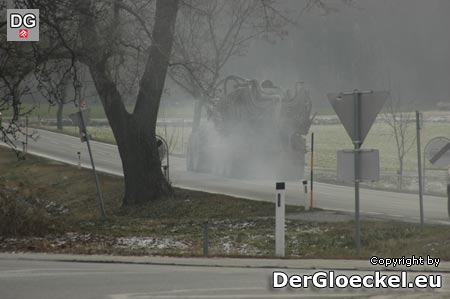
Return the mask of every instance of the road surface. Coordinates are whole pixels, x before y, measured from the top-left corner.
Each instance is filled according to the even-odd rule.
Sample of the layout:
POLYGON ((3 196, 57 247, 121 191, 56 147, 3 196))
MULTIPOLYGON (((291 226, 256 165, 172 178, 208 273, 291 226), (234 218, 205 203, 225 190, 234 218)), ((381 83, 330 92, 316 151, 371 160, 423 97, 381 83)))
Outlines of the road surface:
MULTIPOLYGON (((90 298, 129 299, 214 298, 226 299, 231 298, 375 298, 379 299, 396 298, 449 298, 450 293, 447 284, 450 279, 450 272, 430 272, 425 274, 442 275, 442 288, 432 290, 402 289, 346 288, 300 289, 285 288, 281 289, 273 289, 273 272, 281 270, 276 268, 196 266, 157 264, 104 263, 56 261, 54 256, 46 260, 38 259, 23 259, 7 257, 0 253, 0 298, 11 299, 18 298, 51 299, 55 298, 76 299, 90 298)), ((373 275, 375 270, 365 269, 342 269, 335 271, 335 275, 373 275)), ((296 268, 298 269, 280 269, 288 275, 299 275, 312 274, 319 271, 332 271, 325 269, 296 268)), ((388 271, 381 274, 390 275, 399 275, 399 271, 388 271)), ((421 273, 408 272, 408 280, 421 273)))
MULTIPOLYGON (((275 182, 259 180, 239 180, 229 179, 212 175, 187 172, 184 158, 170 156, 170 174, 173 184, 179 187, 229 195, 263 201, 274 201, 275 182)), ((393 219, 419 222, 419 204, 418 195, 363 189, 360 193, 361 200, 360 205, 363 214, 393 219)), ((30 140, 28 148, 30 153, 71 164, 78 164, 77 152, 81 151, 81 165, 90 169, 89 157, 85 143, 81 143, 79 138, 47 131, 39 130, 39 137, 36 141, 30 140)), ((354 189, 350 187, 320 183, 315 183, 315 206, 320 208, 352 212, 354 208, 354 189)), ((91 143, 97 169, 104 172, 122 175, 121 161, 116 146, 92 141, 91 143)), ((424 208, 425 222, 450 224, 447 212, 447 202, 445 198, 432 196, 424 196, 424 208)), ((304 195, 301 191, 300 183, 286 182, 286 203, 304 205, 304 195)))

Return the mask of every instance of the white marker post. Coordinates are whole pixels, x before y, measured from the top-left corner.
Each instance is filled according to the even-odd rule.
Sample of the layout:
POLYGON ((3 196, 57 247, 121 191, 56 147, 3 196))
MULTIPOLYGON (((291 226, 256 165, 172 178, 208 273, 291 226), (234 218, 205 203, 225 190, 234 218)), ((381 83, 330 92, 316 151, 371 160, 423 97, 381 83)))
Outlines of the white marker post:
POLYGON ((304 180, 302 181, 303 185, 303 189, 305 205, 304 206, 305 211, 311 210, 310 209, 310 202, 308 196, 308 181, 306 180, 304 180))
POLYGON ((276 225, 275 230, 276 256, 283 257, 285 256, 285 182, 277 182, 276 185, 276 225))
POLYGON ((78 169, 81 169, 81 152, 79 151, 77 152, 78 162, 78 169))

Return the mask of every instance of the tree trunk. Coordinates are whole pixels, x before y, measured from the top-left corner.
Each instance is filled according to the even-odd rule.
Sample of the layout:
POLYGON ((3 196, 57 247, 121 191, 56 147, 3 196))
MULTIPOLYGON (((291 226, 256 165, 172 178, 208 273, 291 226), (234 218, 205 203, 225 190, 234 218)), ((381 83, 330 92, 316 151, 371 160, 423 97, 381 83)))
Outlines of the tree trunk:
POLYGON ((14 87, 12 93, 12 98, 13 116, 12 121, 15 122, 19 120, 20 110, 20 93, 17 87, 14 87))
POLYGON ((56 99, 57 105, 57 111, 56 115, 57 121, 57 129, 59 130, 63 130, 63 124, 62 115, 64 106, 66 102, 69 85, 68 81, 66 79, 63 84, 64 84, 62 88, 61 97, 60 99, 56 99))
POLYGON ((192 131, 194 132, 199 128, 201 119, 201 115, 203 104, 203 100, 197 100, 194 105, 193 123, 192 127, 192 131))
POLYGON ((399 161, 399 190, 402 190, 403 188, 403 159, 402 157, 399 161))
POLYGON ((58 130, 63 130, 63 123, 62 116, 64 104, 62 102, 58 101, 57 105, 56 120, 56 125, 58 130))
POLYGON ((161 170, 161 165, 157 150, 155 135, 149 128, 143 128, 141 124, 134 118, 130 116, 125 124, 119 131, 115 131, 115 135, 118 146, 124 172, 125 188, 125 194, 123 202, 123 206, 135 205, 139 205, 171 194, 172 191, 161 170))
POLYGON ((88 66, 118 146, 124 172, 125 194, 123 201, 123 206, 140 205, 171 194, 171 187, 162 174, 155 136, 156 124, 160 101, 165 82, 174 35, 174 29, 178 7, 178 0, 160 0, 156 1, 155 21, 152 34, 152 43, 147 53, 147 60, 144 73, 141 78, 136 104, 132 114, 127 112, 115 82, 110 76, 111 72, 107 60, 99 42, 100 38, 95 29, 96 21, 91 0, 83 0, 78 6, 82 16, 79 27, 84 49, 89 55, 84 61, 88 66))

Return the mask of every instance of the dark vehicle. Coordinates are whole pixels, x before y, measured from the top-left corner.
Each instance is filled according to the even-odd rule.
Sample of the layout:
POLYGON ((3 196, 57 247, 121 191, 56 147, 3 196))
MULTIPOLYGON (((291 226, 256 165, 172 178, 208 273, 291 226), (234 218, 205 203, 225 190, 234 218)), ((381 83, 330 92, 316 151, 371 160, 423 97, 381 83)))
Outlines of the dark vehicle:
POLYGON ((272 178, 290 180, 297 180, 303 177, 304 170, 306 146, 305 137, 311 125, 311 103, 308 91, 303 87, 303 83, 298 83, 294 92, 281 90, 281 88, 274 86, 272 82, 267 80, 260 85, 257 80, 248 80, 235 76, 230 76, 223 81, 223 96, 209 101, 206 107, 208 122, 199 126, 190 137, 187 149, 187 169, 190 171, 212 173, 223 176, 237 178, 272 178))

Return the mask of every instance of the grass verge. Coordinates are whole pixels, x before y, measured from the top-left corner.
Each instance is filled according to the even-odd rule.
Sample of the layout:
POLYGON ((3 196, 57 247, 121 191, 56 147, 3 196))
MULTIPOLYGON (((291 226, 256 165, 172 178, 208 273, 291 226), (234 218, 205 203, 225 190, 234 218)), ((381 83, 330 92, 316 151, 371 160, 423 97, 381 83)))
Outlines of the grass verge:
MULTIPOLYGON (((202 255, 202 226, 207 221, 209 225, 209 253, 214 256, 270 257, 274 255, 274 205, 270 203, 245 200, 222 195, 192 191, 175 188, 175 195, 171 198, 151 202, 144 207, 123 209, 121 205, 123 190, 122 178, 101 174, 101 184, 104 195, 107 214, 105 219, 100 219, 94 181, 90 171, 31 156, 26 161, 17 161, 14 154, 0 147, 0 246, 0 251, 25 251, 94 254, 197 256, 202 255)), ((362 222, 362 259, 373 255, 384 256, 432 255, 450 261, 450 233, 447 226, 426 225, 423 231, 416 224, 388 221, 367 220, 362 222)), ((286 224, 287 256, 295 258, 353 258, 353 222, 314 222, 298 220, 288 220, 286 224)), ((302 215, 303 207, 287 206, 287 213, 302 215)))

